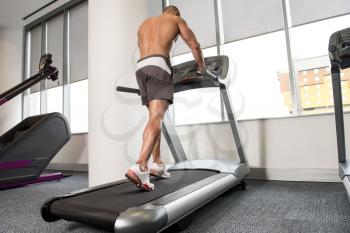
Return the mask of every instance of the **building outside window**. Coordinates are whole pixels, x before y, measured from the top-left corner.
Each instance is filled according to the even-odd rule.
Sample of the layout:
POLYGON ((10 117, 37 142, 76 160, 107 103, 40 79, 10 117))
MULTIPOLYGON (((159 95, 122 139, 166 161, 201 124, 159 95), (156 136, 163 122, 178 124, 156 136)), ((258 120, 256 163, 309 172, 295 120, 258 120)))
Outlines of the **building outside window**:
MULTIPOLYGON (((339 30, 349 27, 350 15, 341 16, 333 18, 305 24, 291 28, 291 37, 292 51, 295 73, 295 77, 297 80, 300 101, 301 111, 304 114, 316 114, 320 113, 333 112, 333 104, 332 85, 330 69, 330 64, 328 54, 328 44, 331 34, 339 30)), ((342 89, 344 110, 350 110, 350 89, 349 85, 350 75, 350 70, 342 70, 342 89)), ((281 90, 283 94, 285 92, 282 87, 285 82, 286 73, 280 73, 281 83, 281 90)), ((286 100, 285 105, 290 107, 290 100, 286 100)))

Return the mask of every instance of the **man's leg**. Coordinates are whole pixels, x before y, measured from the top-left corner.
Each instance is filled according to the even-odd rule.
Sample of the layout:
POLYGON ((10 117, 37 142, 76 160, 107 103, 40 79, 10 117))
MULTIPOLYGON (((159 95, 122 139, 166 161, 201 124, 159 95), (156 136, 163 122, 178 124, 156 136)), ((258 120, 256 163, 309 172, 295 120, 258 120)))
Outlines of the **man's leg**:
POLYGON ((161 132, 161 128, 165 112, 167 109, 169 104, 167 100, 152 100, 149 104, 149 120, 144 131, 143 136, 143 142, 140 155, 138 162, 140 169, 144 171, 148 169, 148 161, 155 146, 160 137, 161 132))
POLYGON ((150 175, 155 176, 161 178, 170 178, 171 175, 167 170, 165 163, 161 160, 160 151, 160 147, 161 135, 159 135, 158 140, 157 140, 152 152, 153 158, 153 163, 150 164, 149 171, 150 175))
MULTIPOLYGON (((161 162, 160 157, 160 146, 161 134, 158 138, 158 140, 157 140, 152 152, 153 160, 154 163, 159 163, 161 162)), ((149 107, 147 107, 148 109, 149 111, 149 107)))
POLYGON ((157 140, 152 152, 153 160, 154 163, 162 163, 160 156, 160 149, 161 135, 159 135, 158 140, 157 140))

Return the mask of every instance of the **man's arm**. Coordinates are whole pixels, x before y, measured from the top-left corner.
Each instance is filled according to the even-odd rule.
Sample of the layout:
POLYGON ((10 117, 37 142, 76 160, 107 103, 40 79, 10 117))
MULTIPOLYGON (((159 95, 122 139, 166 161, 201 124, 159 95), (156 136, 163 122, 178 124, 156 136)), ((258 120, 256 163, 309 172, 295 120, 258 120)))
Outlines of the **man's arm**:
POLYGON ((200 45, 191 29, 190 29, 185 21, 181 18, 179 18, 178 24, 181 38, 182 38, 192 51, 192 53, 198 65, 199 70, 201 70, 205 68, 204 66, 204 62, 201 47, 200 49, 200 45))

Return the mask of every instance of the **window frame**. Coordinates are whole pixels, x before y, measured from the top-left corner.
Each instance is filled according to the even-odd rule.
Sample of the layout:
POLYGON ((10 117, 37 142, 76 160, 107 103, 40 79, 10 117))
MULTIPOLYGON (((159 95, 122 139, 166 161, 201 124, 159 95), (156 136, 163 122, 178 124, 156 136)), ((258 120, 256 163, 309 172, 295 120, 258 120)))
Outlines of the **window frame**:
MULTIPOLYGON (((69 11, 76 6, 88 2, 88 0, 71 0, 46 14, 31 22, 27 24, 23 27, 23 41, 22 64, 22 80, 29 78, 30 74, 30 30, 40 25, 41 25, 42 29, 41 46, 41 54, 47 53, 47 22, 51 19, 63 13, 63 54, 62 75, 63 97, 63 104, 62 109, 64 114, 70 123, 70 93, 69 52, 69 11)), ((47 80, 40 81, 40 114, 43 114, 47 113, 47 80)), ((29 99, 30 91, 29 89, 22 93, 22 120, 29 115, 30 101, 29 99)), ((71 134, 75 134, 88 133, 88 129, 86 132, 75 132, 71 134)))
MULTIPOLYGON (((331 17, 326 17, 321 19, 306 23, 298 25, 292 25, 291 10, 289 4, 289 0, 281 0, 283 18, 284 22, 284 28, 282 29, 285 33, 286 44, 289 75, 289 81, 291 93, 292 107, 292 113, 290 116, 280 117, 276 118, 304 117, 307 116, 323 115, 332 114, 328 112, 322 113, 308 114, 304 114, 301 104, 300 92, 298 87, 297 76, 295 69, 292 47, 292 40, 290 35, 292 28, 334 18, 340 17, 346 15, 350 15, 350 12, 339 15, 335 15, 331 17)), ((213 0, 214 2, 216 38, 217 55, 223 55, 224 37, 223 17, 222 10, 222 0, 213 0)), ((222 121, 216 123, 226 122, 223 106, 222 99, 221 102, 222 121)), ((162 4, 163 8, 170 5, 168 0, 162 0, 162 4)), ((238 39, 241 40, 247 39, 261 35, 256 35, 246 38, 238 39)), ((272 116, 264 118, 263 119, 276 119, 272 116)), ((261 117, 254 118, 249 118, 249 120, 257 119, 261 119, 261 117)), ((187 125, 179 123, 175 125, 187 125)), ((183 54, 178 54, 175 56, 180 56, 183 54)), ((230 41, 231 43, 236 41, 230 41)), ((269 33, 264 33, 263 35, 269 33)))

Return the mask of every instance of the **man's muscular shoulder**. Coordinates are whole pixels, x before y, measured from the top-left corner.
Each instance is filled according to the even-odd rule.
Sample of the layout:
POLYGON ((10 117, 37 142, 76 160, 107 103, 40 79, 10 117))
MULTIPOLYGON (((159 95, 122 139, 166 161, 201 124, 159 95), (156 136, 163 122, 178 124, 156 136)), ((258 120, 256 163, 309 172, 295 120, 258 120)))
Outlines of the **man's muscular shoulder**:
POLYGON ((170 18, 168 19, 171 21, 176 24, 178 24, 182 22, 184 22, 184 21, 180 16, 170 15, 166 17, 170 18))

